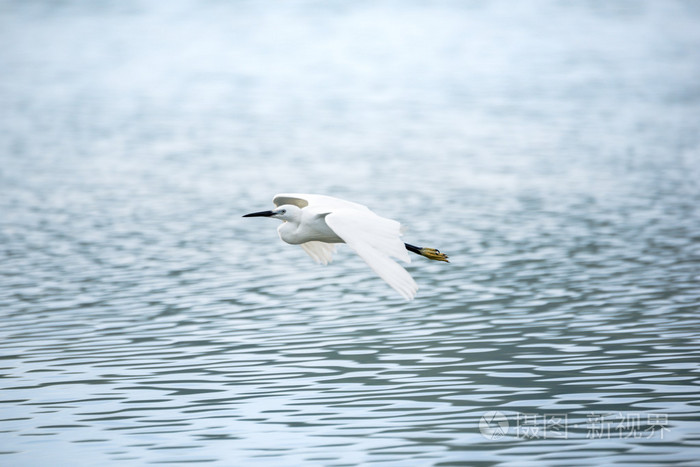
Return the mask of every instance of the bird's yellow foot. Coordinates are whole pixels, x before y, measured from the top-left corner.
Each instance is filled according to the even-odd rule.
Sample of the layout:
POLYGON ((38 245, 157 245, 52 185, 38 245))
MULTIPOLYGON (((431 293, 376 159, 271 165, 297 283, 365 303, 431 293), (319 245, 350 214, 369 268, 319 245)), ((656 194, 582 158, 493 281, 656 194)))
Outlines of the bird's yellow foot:
POLYGON ((448 256, 436 249, 430 248, 420 248, 419 253, 421 255, 432 260, 448 262, 448 256))

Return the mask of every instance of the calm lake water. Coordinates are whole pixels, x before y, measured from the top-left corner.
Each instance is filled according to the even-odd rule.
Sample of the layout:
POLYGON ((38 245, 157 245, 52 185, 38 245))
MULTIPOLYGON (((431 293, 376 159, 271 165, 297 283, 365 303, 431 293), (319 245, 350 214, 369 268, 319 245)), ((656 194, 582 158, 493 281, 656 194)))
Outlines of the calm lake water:
POLYGON ((234 2, 208 1, 30 2, 0 0, 0 372, 0 464, 5 466, 167 464, 189 462, 208 465, 489 465, 696 464, 700 454, 700 5, 694 1, 234 2), (450 255, 450 265, 416 258, 408 268, 421 288, 415 301, 405 302, 345 247, 328 268, 314 264, 301 249, 279 241, 274 220, 240 218, 243 213, 268 209, 275 192, 325 193, 361 202, 407 226, 406 242, 436 247, 450 255))

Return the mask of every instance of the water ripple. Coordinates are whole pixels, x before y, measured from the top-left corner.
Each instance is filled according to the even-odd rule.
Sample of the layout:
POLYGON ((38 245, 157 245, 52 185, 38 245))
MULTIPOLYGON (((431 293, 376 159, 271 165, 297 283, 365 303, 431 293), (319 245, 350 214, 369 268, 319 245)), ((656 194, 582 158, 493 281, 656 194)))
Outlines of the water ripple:
POLYGON ((546 1, 515 7, 509 2, 412 4, 398 10, 387 3, 334 6, 293 3, 283 6, 173 2, 167 7, 137 0, 105 4, 6 2, 0 22, 1 58, 8 71, 0 76, 0 213, 0 374, 0 465, 129 465, 191 463, 219 465, 425 465, 504 464, 693 464, 700 456, 700 289, 700 192, 698 188, 697 7, 669 2, 569 5, 546 1), (345 247, 329 267, 315 266, 300 249, 281 244, 271 223, 243 222, 239 215, 266 205, 273 193, 292 190, 325 192, 364 202, 408 225, 407 237, 449 252, 451 265, 416 260, 407 267, 420 285, 418 299, 406 304, 345 247), (596 31, 583 42, 570 32, 596 31))

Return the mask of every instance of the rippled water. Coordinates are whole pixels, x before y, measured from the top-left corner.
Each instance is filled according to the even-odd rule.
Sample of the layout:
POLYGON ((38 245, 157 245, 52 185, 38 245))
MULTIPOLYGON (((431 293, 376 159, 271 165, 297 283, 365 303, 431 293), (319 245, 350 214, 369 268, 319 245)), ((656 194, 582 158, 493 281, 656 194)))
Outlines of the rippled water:
POLYGON ((193 462, 215 465, 393 465, 654 463, 691 465, 700 458, 700 79, 700 10, 696 2, 284 2, 4 2, 0 2, 0 287, 2 373, 0 455, 1 465, 116 465, 193 462), (416 301, 404 302, 346 248, 325 269, 277 238, 275 221, 239 218, 242 213, 269 208, 272 194, 287 191, 327 193, 361 202, 407 225, 406 241, 440 248, 451 256, 451 265, 417 259, 408 267, 421 287, 416 301))

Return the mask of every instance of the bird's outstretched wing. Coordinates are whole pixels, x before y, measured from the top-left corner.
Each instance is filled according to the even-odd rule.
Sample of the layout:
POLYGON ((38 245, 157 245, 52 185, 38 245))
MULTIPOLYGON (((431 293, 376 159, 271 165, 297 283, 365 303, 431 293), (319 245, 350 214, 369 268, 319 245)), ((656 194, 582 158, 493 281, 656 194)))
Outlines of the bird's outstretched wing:
POLYGON ((308 206, 317 207, 327 207, 331 210, 345 208, 355 209, 369 211, 366 206, 356 203, 325 195, 291 193, 277 194, 273 199, 274 206, 280 206, 285 204, 289 204, 304 208, 308 206))
POLYGON ((381 217, 369 210, 345 209, 336 209, 325 217, 326 224, 375 271, 378 275, 407 300, 411 300, 415 296, 418 286, 408 272, 395 261, 391 257, 410 262, 410 258, 404 244, 400 238, 400 226, 399 222, 381 217))
POLYGON ((310 241, 300 245, 309 256, 317 263, 327 265, 332 261, 332 255, 335 251, 335 245, 328 243, 317 241, 310 241))

